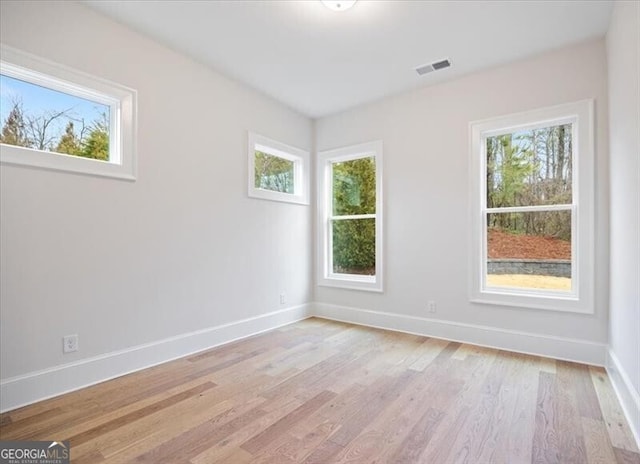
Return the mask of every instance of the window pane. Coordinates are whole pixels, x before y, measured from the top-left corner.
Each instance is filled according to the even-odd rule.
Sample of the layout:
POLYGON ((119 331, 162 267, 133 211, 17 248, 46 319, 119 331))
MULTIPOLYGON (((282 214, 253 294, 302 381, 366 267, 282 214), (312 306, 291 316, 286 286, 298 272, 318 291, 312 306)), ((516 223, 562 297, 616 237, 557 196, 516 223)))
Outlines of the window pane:
POLYGON ((333 214, 337 216, 344 215, 371 214, 375 214, 376 210, 376 188, 375 157, 368 157, 349 161, 332 163, 333 199, 333 214))
POLYGON ((0 143, 16 146, 105 161, 109 161, 109 132, 110 110, 109 106, 64 93, 4 75, 0 75, 1 102, 0 107, 0 143))
POLYGON ((508 213, 491 213, 487 215, 487 286, 498 287, 515 287, 529 289, 541 289, 571 291, 571 211, 548 211, 546 212, 508 213))
POLYGON ((520 131, 504 135, 486 138, 487 170, 486 174, 487 190, 487 208, 536 205, 567 204, 572 203, 572 124, 567 124, 536 129, 520 131))
POLYGON ((255 153, 255 187, 266 190, 292 194, 294 193, 294 162, 283 158, 272 155, 256 150, 255 153))
POLYGON ((376 262, 375 247, 375 218, 362 219, 337 220, 332 222, 333 256, 333 273, 348 274, 375 275, 375 266, 376 262))

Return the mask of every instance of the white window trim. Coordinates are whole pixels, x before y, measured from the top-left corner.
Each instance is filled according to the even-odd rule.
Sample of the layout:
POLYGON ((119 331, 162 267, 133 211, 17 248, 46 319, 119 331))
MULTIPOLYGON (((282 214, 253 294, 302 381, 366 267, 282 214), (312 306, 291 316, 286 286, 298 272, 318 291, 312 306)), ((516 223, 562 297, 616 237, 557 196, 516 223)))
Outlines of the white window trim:
POLYGON ((1 44, 0 73, 14 78, 110 106, 110 161, 103 161, 4 144, 0 144, 0 162, 6 164, 26 166, 135 181, 137 175, 136 142, 136 128, 137 94, 135 90, 123 86, 26 53, 1 44))
POLYGON ((383 242, 383 146, 382 141, 374 141, 353 146, 345 147, 318 153, 317 170, 317 259, 318 266, 317 273, 318 285, 364 291, 383 292, 383 242), (332 210, 332 192, 331 163, 338 161, 346 161, 374 156, 376 169, 376 215, 358 215, 359 218, 370 217, 375 219, 376 241, 375 247, 376 253, 376 267, 375 276, 369 276, 349 274, 336 274, 332 272, 332 259, 331 228, 330 214, 332 210))
POLYGON ((268 200, 293 203, 307 205, 309 204, 310 188, 309 160, 310 156, 309 152, 302 150, 254 133, 248 132, 248 193, 249 197, 258 198, 268 200), (262 189, 255 187, 255 151, 257 150, 281 158, 294 162, 294 192, 293 194, 262 189))
MULTIPOLYGON (((594 313, 594 265, 595 261, 594 218, 594 100, 585 100, 566 104, 470 123, 470 204, 471 210, 469 283, 470 302, 589 314, 594 313), (490 287, 485 286, 487 252, 486 245, 486 154, 486 137, 514 132, 519 129, 542 127, 567 123, 573 123, 573 165, 572 194, 573 200, 571 205, 517 208, 510 209, 535 211, 539 209, 572 210, 572 292, 560 292, 490 287)), ((499 208, 504 212, 508 212, 508 208, 499 208)))

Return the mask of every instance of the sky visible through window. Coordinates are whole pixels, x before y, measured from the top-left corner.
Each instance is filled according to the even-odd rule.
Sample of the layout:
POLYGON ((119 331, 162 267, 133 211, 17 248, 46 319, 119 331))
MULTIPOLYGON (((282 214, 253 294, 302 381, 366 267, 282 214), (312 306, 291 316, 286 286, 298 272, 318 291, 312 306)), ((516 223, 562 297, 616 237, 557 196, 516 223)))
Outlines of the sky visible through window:
MULTIPOLYGON (((0 75, 0 123, 4 124, 15 102, 21 101, 25 114, 31 114, 36 115, 51 111, 56 111, 70 110, 68 116, 75 121, 84 119, 87 126, 93 122, 101 120, 104 114, 109 115, 109 107, 102 104, 26 82, 4 75, 0 75)), ((55 122, 54 132, 62 133, 68 121, 66 117, 55 122)))

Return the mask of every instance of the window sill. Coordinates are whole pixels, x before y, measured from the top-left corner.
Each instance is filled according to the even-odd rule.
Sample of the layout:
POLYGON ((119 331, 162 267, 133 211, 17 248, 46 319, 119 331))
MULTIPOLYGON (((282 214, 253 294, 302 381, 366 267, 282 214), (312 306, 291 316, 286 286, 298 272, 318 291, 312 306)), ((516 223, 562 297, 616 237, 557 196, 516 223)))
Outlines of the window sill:
POLYGON ((339 288, 353 290, 366 291, 370 292, 383 293, 382 283, 378 281, 377 282, 375 277, 352 275, 344 275, 344 277, 332 276, 320 279, 317 286, 339 288))
POLYGON ((248 196, 252 198, 256 198, 265 200, 281 202, 304 205, 309 205, 309 200, 306 196, 302 195, 291 194, 267 190, 250 187, 249 189, 248 196))
POLYGON ((564 296, 548 295, 522 295, 500 291, 483 291, 478 295, 474 295, 469 301, 476 304, 506 306, 515 308, 541 310, 560 312, 578 313, 585 314, 594 314, 593 303, 581 301, 576 297, 571 295, 564 296))
POLYGON ((80 157, 49 152, 3 144, 0 144, 0 162, 3 164, 74 173, 77 174, 113 178, 132 181, 136 181, 135 165, 124 165, 80 157))

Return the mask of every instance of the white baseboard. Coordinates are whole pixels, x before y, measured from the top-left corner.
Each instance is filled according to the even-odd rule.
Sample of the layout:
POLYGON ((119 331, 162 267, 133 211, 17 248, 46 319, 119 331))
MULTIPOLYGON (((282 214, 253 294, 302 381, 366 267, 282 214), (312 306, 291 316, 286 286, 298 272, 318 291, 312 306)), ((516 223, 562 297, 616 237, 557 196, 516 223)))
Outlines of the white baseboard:
MULTIPOLYGON (((523 353, 603 366, 607 358, 607 348, 605 344, 469 324, 432 319, 319 303, 311 303, 197 331, 134 347, 6 379, 0 382, 0 411, 4 412, 39 401, 76 390, 127 374, 288 324, 312 316, 402 332, 434 337, 523 353)), ((631 396, 626 407, 628 417, 630 411, 637 410, 637 397, 631 396)), ((631 391, 621 376, 615 385, 620 390, 631 391)))
POLYGON ((629 424, 639 449, 640 447, 640 394, 634 387, 626 371, 613 351, 609 348, 606 369, 624 413, 629 424))
POLYGON ((83 388, 111 379, 236 340, 276 328, 309 317, 311 305, 305 304, 270 313, 184 334, 118 351, 105 354, 7 379, 0 382, 0 411, 4 412, 39 401, 83 388))
POLYGON ((315 303, 312 312, 314 316, 338 321, 432 337, 511 351, 600 366, 605 366, 607 345, 583 340, 551 336, 492 327, 411 316, 321 303, 315 303))

